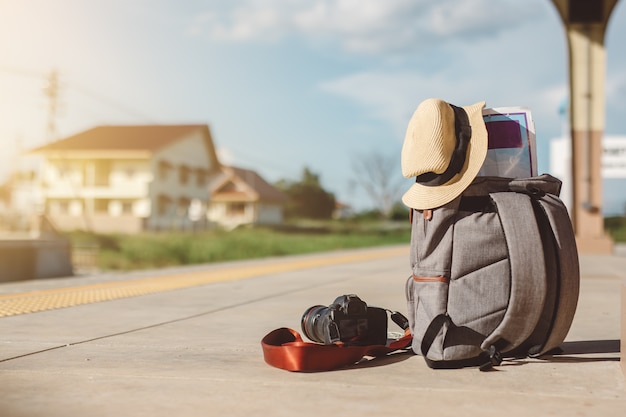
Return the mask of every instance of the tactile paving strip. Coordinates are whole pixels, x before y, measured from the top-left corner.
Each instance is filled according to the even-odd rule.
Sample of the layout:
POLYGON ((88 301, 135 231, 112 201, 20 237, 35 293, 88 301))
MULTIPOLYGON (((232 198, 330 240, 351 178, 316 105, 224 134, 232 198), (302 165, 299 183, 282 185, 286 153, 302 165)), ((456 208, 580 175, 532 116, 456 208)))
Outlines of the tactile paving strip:
POLYGON ((354 253, 323 258, 278 260, 253 266, 233 267, 211 270, 190 272, 172 275, 140 278, 78 286, 51 289, 39 291, 0 296, 0 317, 4 317, 75 306, 132 297, 214 283, 296 270, 326 266, 344 263, 372 260, 409 253, 406 247, 394 248, 372 252, 354 253))

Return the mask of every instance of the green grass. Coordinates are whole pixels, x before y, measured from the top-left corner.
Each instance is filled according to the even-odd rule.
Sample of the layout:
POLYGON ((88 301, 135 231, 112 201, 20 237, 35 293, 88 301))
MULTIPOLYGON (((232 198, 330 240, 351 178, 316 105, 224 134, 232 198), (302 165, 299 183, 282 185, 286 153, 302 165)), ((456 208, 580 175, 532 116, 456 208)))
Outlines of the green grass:
POLYGON ((304 233, 293 227, 282 231, 261 228, 247 229, 239 229, 228 232, 222 231, 214 231, 198 233, 167 232, 159 233, 145 233, 134 235, 105 235, 85 233, 72 233, 68 235, 75 246, 98 245, 97 266, 100 270, 131 270, 236 260, 309 253, 341 249, 367 247, 404 243, 410 243, 410 229, 407 221, 398 227, 368 226, 352 226, 307 227, 304 233))
MULTIPOLYGON (((345 249, 409 243, 410 239, 410 226, 407 220, 394 223, 368 222, 349 223, 327 222, 309 222, 305 224, 289 225, 277 230, 261 228, 243 228, 228 232, 219 230, 197 233, 168 232, 131 235, 108 235, 79 232, 70 233, 69 238, 75 246, 95 246, 99 248, 94 266, 101 270, 130 270, 258 258, 299 254, 345 249)), ((626 217, 605 218, 605 227, 616 242, 626 242, 626 217)))
POLYGON ((609 217, 605 218, 604 223, 605 227, 615 242, 626 242, 626 217, 619 216, 621 217, 609 217))

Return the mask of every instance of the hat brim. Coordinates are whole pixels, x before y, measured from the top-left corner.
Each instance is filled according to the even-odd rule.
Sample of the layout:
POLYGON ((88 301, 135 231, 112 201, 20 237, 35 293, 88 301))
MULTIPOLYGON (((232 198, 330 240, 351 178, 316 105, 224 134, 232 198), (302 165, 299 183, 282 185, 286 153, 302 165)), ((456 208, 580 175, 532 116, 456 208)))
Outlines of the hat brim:
POLYGON ((472 130, 471 140, 468 146, 467 155, 464 165, 460 172, 447 182, 441 185, 433 186, 429 186, 418 183, 414 183, 402 197, 403 203, 409 207, 420 210, 431 209, 444 205, 458 197, 472 182, 475 178, 480 170, 485 160, 488 148, 488 136, 485 124, 483 119, 482 110, 485 106, 485 102, 481 101, 470 106, 464 106, 463 108, 467 113, 472 130))

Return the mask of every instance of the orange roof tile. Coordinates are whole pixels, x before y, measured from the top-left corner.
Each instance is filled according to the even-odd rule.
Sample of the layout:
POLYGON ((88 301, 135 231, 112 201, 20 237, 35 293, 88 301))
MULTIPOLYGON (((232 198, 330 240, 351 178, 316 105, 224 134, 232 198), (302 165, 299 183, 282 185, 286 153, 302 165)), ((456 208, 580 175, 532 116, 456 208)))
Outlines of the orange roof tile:
POLYGON ((99 126, 32 150, 32 152, 40 152, 60 150, 141 150, 155 151, 176 141, 194 131, 206 129, 209 134, 207 125, 194 124, 196 125, 139 125, 99 126))
POLYGON ((258 201, 268 201, 283 203, 287 201, 288 197, 281 191, 267 182, 259 175, 254 171, 246 169, 229 166, 223 168, 227 171, 231 171, 231 175, 222 179, 219 185, 213 190, 212 197, 218 201, 233 199, 240 200, 243 193, 239 192, 233 192, 229 185, 235 176, 247 184, 247 185, 257 196, 258 201))

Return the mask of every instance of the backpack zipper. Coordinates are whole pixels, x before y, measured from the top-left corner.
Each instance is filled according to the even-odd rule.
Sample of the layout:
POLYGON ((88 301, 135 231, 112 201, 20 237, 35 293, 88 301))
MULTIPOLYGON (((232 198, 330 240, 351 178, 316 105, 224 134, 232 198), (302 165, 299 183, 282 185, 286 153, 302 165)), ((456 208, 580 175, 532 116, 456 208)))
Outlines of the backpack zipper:
POLYGON ((428 277, 420 276, 413 275, 412 277, 415 282, 427 283, 432 282, 437 282, 444 283, 448 284, 450 280, 449 278, 442 276, 432 276, 428 277))

